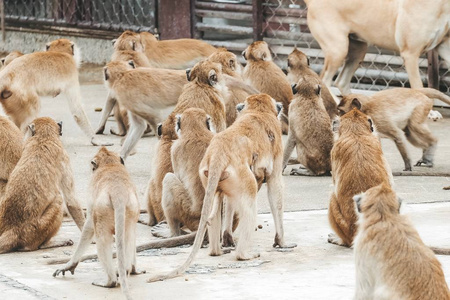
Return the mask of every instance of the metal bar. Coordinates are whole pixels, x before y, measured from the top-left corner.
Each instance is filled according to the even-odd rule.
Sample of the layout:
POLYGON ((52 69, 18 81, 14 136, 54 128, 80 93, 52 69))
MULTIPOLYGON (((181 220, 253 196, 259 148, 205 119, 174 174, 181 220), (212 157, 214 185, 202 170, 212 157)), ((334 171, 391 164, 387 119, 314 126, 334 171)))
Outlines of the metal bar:
POLYGON ((191 38, 200 39, 202 38, 203 34, 204 33, 198 30, 197 29, 197 24, 201 23, 202 22, 202 18, 198 16, 197 16, 196 12, 197 8, 196 7, 199 1, 193 0, 191 0, 190 4, 191 22, 191 38))
POLYGON ((214 3, 210 2, 196 1, 197 2, 195 6, 198 9, 204 9, 222 11, 241 12, 252 13, 254 8, 250 5, 240 4, 232 4, 214 3))
POLYGON ((200 23, 197 23, 196 28, 199 31, 213 31, 217 32, 233 34, 240 35, 252 35, 253 31, 252 28, 239 26, 221 25, 216 25, 200 23))
POLYGON ((1 22, 2 40, 3 41, 7 40, 6 39, 5 26, 5 15, 4 4, 4 0, 1 0, 0 2, 0 6, 1 22))
POLYGON ((302 18, 306 19, 307 14, 307 10, 295 8, 278 8, 274 10, 266 6, 265 6, 263 10, 265 16, 269 16, 269 17, 273 16, 288 17, 286 16, 293 17, 302 18))
POLYGON ((216 11, 210 10, 196 9, 195 14, 200 17, 219 18, 237 20, 251 20, 252 16, 253 15, 249 13, 233 12, 226 12, 216 11))
POLYGON ((437 51, 433 49, 433 50, 428 51, 427 55, 428 61, 428 68, 427 72, 428 78, 428 87, 434 88, 439 90, 439 59, 437 51))
POLYGON ((263 40, 263 26, 262 28, 263 22, 263 15, 262 0, 254 0, 252 1, 253 11, 253 40, 255 41, 259 41, 263 40))

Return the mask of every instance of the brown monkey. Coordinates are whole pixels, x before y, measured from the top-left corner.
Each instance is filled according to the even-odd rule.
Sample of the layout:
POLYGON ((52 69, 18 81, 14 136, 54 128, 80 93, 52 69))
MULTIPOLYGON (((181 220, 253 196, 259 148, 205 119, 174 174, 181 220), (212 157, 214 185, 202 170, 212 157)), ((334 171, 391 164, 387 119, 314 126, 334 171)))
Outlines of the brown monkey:
POLYGON ((362 195, 358 195, 354 197, 360 217, 357 235, 355 239, 356 286, 355 299, 419 299, 423 300, 450 299, 450 294, 441 265, 433 253, 423 242, 408 218, 399 214, 401 201, 387 183, 383 183, 368 190, 362 195))
POLYGON ((287 78, 290 84, 296 84, 302 76, 310 80, 319 81, 321 86, 321 96, 327 112, 331 121, 335 118, 337 114, 337 102, 328 88, 321 80, 318 74, 312 70, 309 66, 309 59, 304 53, 300 51, 296 47, 288 56, 287 64, 288 66, 288 71, 287 78))
POLYGON ((164 210, 164 214, 170 229, 171 236, 177 236, 182 235, 181 224, 193 232, 197 229, 200 218, 204 195, 205 193, 199 175, 199 166, 205 152, 213 136, 214 129, 212 126, 210 118, 202 109, 194 108, 189 108, 180 115, 176 115, 176 132, 179 138, 172 144, 171 155, 171 159, 174 171, 166 174, 163 181, 162 200, 162 205, 164 210))
POLYGON ((6 66, 13 60, 24 55, 22 52, 18 51, 12 51, 5 57, 0 59, 2 68, 4 68, 6 66))
MULTIPOLYGON (((160 111, 176 104, 182 91, 183 86, 187 83, 186 72, 179 70, 170 70, 151 68, 136 68, 132 60, 128 63, 119 61, 114 61, 107 64, 104 70, 105 81, 113 96, 124 109, 128 110, 130 118, 130 131, 126 138, 121 151, 121 157, 126 159, 130 152, 135 146, 147 128, 147 122, 151 125, 155 132, 157 124, 161 121, 160 111)), ((113 103, 104 108, 102 119, 106 119, 110 114, 113 103)))
POLYGON ((113 244, 116 240, 118 264, 118 275, 122 291, 127 299, 131 299, 128 288, 127 279, 127 273, 136 274, 136 226, 139 216, 139 203, 135 187, 125 167, 122 159, 116 154, 102 147, 91 162, 93 171, 91 186, 93 193, 92 200, 89 204, 88 214, 77 249, 69 262, 61 269, 57 269, 52 276, 57 277, 61 272, 64 276, 67 270, 73 274, 84 252, 91 242, 95 234, 98 257, 107 274, 107 279, 94 281, 94 285, 110 288, 115 287, 118 281, 116 271, 113 265, 113 244))
POLYGON ((411 161, 406 146, 407 140, 416 147, 423 149, 423 156, 415 165, 420 166, 433 167, 433 160, 437 145, 437 139, 430 131, 427 124, 427 117, 433 106, 433 102, 432 98, 438 99, 450 105, 450 97, 434 89, 423 88, 419 89, 397 88, 378 92, 370 96, 355 94, 350 94, 344 97, 338 106, 339 113, 343 114, 355 107, 371 117, 375 124, 378 132, 383 136, 391 139, 395 142, 398 149, 403 158, 405 167, 404 171, 411 171, 411 161))
POLYGON ((283 134, 287 134, 289 128, 288 121, 289 105, 293 97, 291 86, 282 70, 273 62, 270 50, 266 42, 260 41, 254 42, 242 53, 247 62, 243 72, 243 77, 245 81, 262 93, 266 93, 272 97, 277 101, 283 103, 283 113, 281 116, 282 130, 283 134))
POLYGON ((341 117, 338 138, 335 142, 331 152, 332 174, 334 190, 331 196, 328 212, 330 226, 337 235, 333 234, 329 235, 328 242, 339 245, 349 247, 352 245, 357 227, 357 217, 352 197, 373 187, 382 183, 389 184, 392 182, 392 174, 382 151, 380 142, 374 132, 371 119, 368 116, 356 109, 354 109, 341 117))
MULTIPOLYGON (((101 144, 97 139, 81 104, 81 99, 80 88, 77 69, 80 62, 79 52, 74 43, 66 39, 60 39, 48 43, 46 47, 48 51, 27 54, 15 59, 3 69, 0 75, 0 101, 5 112, 22 131, 26 131, 26 126, 37 116, 40 106, 40 96, 56 96, 61 93, 65 95, 68 100, 69 106, 75 120, 84 133, 89 137, 92 144, 97 145, 101 144)), ((105 145, 112 145, 108 143, 105 145)))
POLYGON ((0 199, 3 194, 10 175, 17 164, 22 154, 23 148, 23 137, 22 133, 13 122, 11 122, 8 118, 4 116, 0 116, 0 184, 0 199))
POLYGON ((148 280, 153 281, 166 279, 181 275, 191 264, 203 241, 207 224, 209 224, 208 232, 211 255, 219 255, 223 252, 220 247, 221 214, 220 209, 222 196, 226 196, 240 218, 240 235, 236 249, 237 259, 244 260, 255 258, 259 255, 250 252, 253 233, 255 229, 257 212, 256 205, 257 182, 251 168, 253 163, 254 172, 259 175, 264 174, 268 185, 268 193, 274 219, 276 231, 274 246, 287 247, 295 247, 294 243, 289 245, 284 242, 283 217, 282 145, 281 130, 277 116, 277 106, 275 101, 265 93, 248 97, 244 103, 239 118, 229 128, 213 137, 200 165, 200 177, 205 188, 205 194, 199 227, 191 254, 183 265, 167 275, 154 277, 148 280), (255 162, 254 153, 258 154, 255 162))
MULTIPOLYGON (((65 150, 59 137, 62 132, 62 123, 58 124, 50 118, 37 118, 29 125, 27 135, 32 135, 26 141, 22 155, 17 165, 11 174, 3 197, 0 201, 0 254, 16 250, 36 250, 41 247, 62 246, 46 244, 58 231, 61 225, 63 216, 62 211, 63 197, 69 212, 80 230, 82 229, 84 222, 84 215, 79 203, 74 196, 74 188, 73 177, 68 155, 65 150)), ((68 245, 66 241, 61 245, 68 245)))
POLYGON ((316 79, 300 77, 298 83, 293 86, 294 99, 292 101, 289 108, 289 131, 283 157, 283 168, 285 168, 295 146, 297 150, 297 160, 307 169, 292 169, 291 175, 321 175, 328 174, 331 170, 330 153, 333 146, 333 134, 330 119, 326 111, 322 98, 320 81, 316 79))
POLYGON ((147 32, 138 33, 125 30, 119 38, 113 41, 114 50, 132 50, 145 53, 152 67, 168 69, 185 69, 193 66, 201 60, 206 58, 214 52, 217 49, 203 41, 194 39, 187 39, 165 40, 161 41, 157 40, 155 36, 147 32))

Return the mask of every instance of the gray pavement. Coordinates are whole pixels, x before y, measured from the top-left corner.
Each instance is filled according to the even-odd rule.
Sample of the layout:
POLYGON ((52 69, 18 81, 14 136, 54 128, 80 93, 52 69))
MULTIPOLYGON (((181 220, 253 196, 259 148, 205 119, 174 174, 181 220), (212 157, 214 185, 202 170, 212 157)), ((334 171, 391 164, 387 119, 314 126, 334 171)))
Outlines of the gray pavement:
MULTIPOLYGON (((300 245, 291 252, 278 252, 270 248, 275 234, 264 187, 258 196, 259 223, 264 227, 256 232, 255 249, 261 253, 261 259, 246 263, 236 262, 233 253, 219 257, 208 257, 206 248, 202 250, 196 262, 197 266, 191 271, 199 274, 189 274, 170 281, 148 284, 144 281, 149 275, 131 276, 130 283, 132 294, 137 299, 172 299, 176 298, 195 299, 226 299, 233 297, 240 299, 263 299, 271 297, 286 299, 351 299, 354 289, 354 270, 352 250, 328 244, 326 238, 329 231, 326 210, 332 187, 331 177, 302 177, 284 176, 285 186, 285 219, 286 239, 300 245)), ((45 264, 51 257, 69 257, 74 250, 72 246, 48 250, 43 250, 27 253, 13 253, 0 256, 0 299, 121 299, 120 289, 103 289, 90 285, 93 280, 104 275, 100 265, 97 261, 80 263, 75 274, 55 279, 50 276, 56 267, 45 264)), ((450 247, 450 221, 450 191, 444 191, 442 187, 450 185, 450 176, 394 176, 396 192, 408 203, 407 211, 423 238, 429 245, 450 247)), ((72 119, 65 98, 43 98, 41 115, 64 121, 62 140, 70 156, 75 179, 76 193, 83 206, 89 201, 90 161, 99 148, 91 145, 72 119)), ((137 188, 142 208, 146 207, 143 197, 150 176, 156 137, 145 137, 138 143, 136 155, 127 158, 126 165, 137 188)), ((439 109, 445 119, 435 122, 429 122, 432 131, 439 139, 434 169, 414 168, 412 175, 422 172, 431 175, 435 173, 450 173, 450 143, 449 139, 450 119, 450 109, 439 109)), ((146 251, 138 256, 138 266, 151 274, 172 269, 184 260, 190 248, 146 251)), ((102 107, 106 97, 106 89, 101 85, 82 85, 84 106, 94 129, 102 113, 93 111, 97 107, 102 107)), ((393 171, 400 172, 403 168, 403 162, 392 140, 382 140, 383 149, 393 171)), ((68 237, 77 242, 80 234, 72 221, 66 220, 56 238, 68 237)), ((138 245, 153 238, 148 226, 138 225, 138 245)), ((109 148, 120 151, 120 138, 105 134, 101 139, 113 141, 115 145, 109 148)), ((450 257, 440 256, 446 276, 450 279, 450 257)), ((408 145, 414 162, 421 157, 421 151, 408 145)), ((116 123, 108 121, 106 132, 116 123)), ((93 244, 88 252, 95 253, 93 244)))

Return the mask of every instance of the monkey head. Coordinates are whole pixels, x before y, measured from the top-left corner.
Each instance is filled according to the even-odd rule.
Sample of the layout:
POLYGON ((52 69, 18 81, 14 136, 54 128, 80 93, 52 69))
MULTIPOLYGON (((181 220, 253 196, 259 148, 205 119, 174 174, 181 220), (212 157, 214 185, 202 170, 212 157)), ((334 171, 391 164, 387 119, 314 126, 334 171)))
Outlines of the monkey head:
MULTIPOLYGON (((339 122, 339 127, 338 131, 339 135, 344 133, 349 132, 356 134, 363 134, 365 133, 376 134, 375 127, 373 123, 371 118, 356 108, 353 108, 352 110, 340 117, 339 122)), ((335 126, 335 124, 332 125, 335 126)))
POLYGON ((188 81, 192 82, 196 82, 199 84, 208 85, 212 87, 218 88, 226 86, 224 81, 221 64, 216 63, 208 60, 204 60, 199 62, 191 69, 187 69, 186 73, 188 81))
POLYGON ((271 113, 278 117, 282 111, 283 105, 281 102, 276 102, 273 98, 266 94, 258 94, 254 95, 248 96, 244 102, 237 105, 236 108, 239 115, 243 114, 247 111, 257 111, 265 113, 271 113))
POLYGON ((28 125, 27 130, 25 134, 25 139, 36 136, 41 137, 62 136, 62 121, 58 122, 58 123, 52 119, 48 117, 41 117, 43 118, 38 118, 28 125))
POLYGON ((81 62, 81 54, 79 49, 74 42, 67 39, 58 39, 53 41, 46 44, 46 51, 49 52, 55 52, 66 53, 73 56, 77 66, 79 66, 81 62))
POLYGON ((366 102, 370 99, 367 96, 358 94, 350 94, 345 96, 344 96, 338 105, 338 112, 340 116, 344 115, 345 114, 354 108, 358 108, 357 109, 363 111, 363 107, 362 102, 366 102))
POLYGON ((239 63, 235 54, 226 50, 225 48, 219 48, 219 49, 208 57, 208 61, 209 60, 213 62, 221 64, 223 73, 232 76, 237 72, 240 76, 241 74, 241 70, 242 68, 240 63, 239 63))
POLYGON ((302 75, 299 79, 297 83, 292 85, 292 92, 294 95, 298 95, 306 99, 316 99, 321 96, 321 85, 320 81, 316 78, 312 76, 306 75, 302 75))
POLYGON ((211 118, 209 115, 207 115, 203 109, 195 108, 189 108, 181 114, 176 115, 175 131, 178 137, 180 138, 182 134, 182 128, 183 130, 183 134, 186 132, 192 132, 196 134, 202 134, 206 130, 210 131, 215 133, 215 130, 212 125, 211 118))
POLYGON ((117 165, 119 164, 124 165, 124 161, 122 157, 120 157, 117 153, 110 151, 105 147, 104 146, 99 149, 99 150, 91 162, 91 166, 93 171, 97 170, 100 166, 101 167, 109 165, 117 165))
POLYGON ((387 183, 383 183, 379 185, 371 188, 364 193, 354 196, 353 199, 355 202, 355 207, 358 213, 362 215, 365 218, 375 218, 376 220, 399 214, 401 207, 402 203, 402 199, 398 197, 395 193, 387 183))
POLYGON ((242 53, 243 56, 245 60, 250 61, 271 61, 272 59, 272 55, 267 43, 263 41, 258 41, 254 42, 245 49, 242 53))
POLYGON ((287 64, 289 70, 294 70, 299 69, 303 67, 308 67, 310 64, 308 56, 296 48, 294 48, 294 50, 288 55, 287 64))
POLYGON ((6 57, 2 58, 1 59, 1 64, 3 67, 8 65, 12 61, 17 58, 23 56, 24 54, 18 51, 11 51, 6 57))
POLYGON ((144 53, 139 52, 131 50, 122 50, 118 51, 115 51, 112 56, 111 59, 113 61, 117 60, 118 61, 127 61, 125 62, 133 61, 135 67, 150 67, 150 63, 148 59, 145 55, 144 53))
POLYGON ((170 114, 166 120, 162 123, 157 124, 157 135, 159 139, 163 139, 162 138, 171 140, 175 140, 177 139, 177 135, 175 130, 176 122, 176 118, 177 117, 172 114, 170 114))
POLYGON ((115 81, 120 78, 123 74, 124 73, 135 68, 134 62, 132 60, 127 62, 123 61, 112 61, 107 64, 104 68, 103 70, 104 76, 104 81, 108 88, 111 88, 115 81))
POLYGON ((141 35, 138 33, 130 31, 124 31, 119 37, 119 38, 112 40, 112 45, 113 43, 114 50, 118 51, 121 50, 129 50, 141 52, 144 52, 145 49, 141 40, 141 35))

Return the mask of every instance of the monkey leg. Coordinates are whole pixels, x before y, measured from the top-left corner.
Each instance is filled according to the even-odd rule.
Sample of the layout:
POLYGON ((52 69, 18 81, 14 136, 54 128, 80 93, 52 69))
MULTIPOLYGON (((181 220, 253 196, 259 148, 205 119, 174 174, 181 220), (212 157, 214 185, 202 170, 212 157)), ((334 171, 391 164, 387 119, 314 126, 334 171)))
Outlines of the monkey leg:
POLYGON ((0 237, 0 254, 11 252, 19 247, 19 237, 17 233, 12 229, 3 232, 0 237))
POLYGON ((224 217, 224 229, 222 241, 222 246, 225 247, 233 247, 235 246, 232 234, 233 230, 233 223, 235 211, 234 212, 234 207, 230 200, 226 197, 224 203, 225 210, 224 217))
POLYGON ((149 216, 149 219, 147 225, 152 226, 156 225, 157 223, 157 219, 154 212, 152 197, 152 192, 155 188, 154 189, 153 179, 150 179, 145 193, 144 199, 146 199, 147 203, 147 208, 149 216))
POLYGON ((219 199, 214 200, 219 202, 219 209, 217 209, 213 217, 210 221, 210 225, 208 229, 208 235, 210 251, 210 256, 219 256, 223 254, 220 241, 221 239, 222 214, 221 209, 223 201, 223 196, 220 194, 216 194, 215 197, 219 197, 219 199))
POLYGON ((146 121, 142 118, 138 116, 133 113, 129 112, 130 122, 131 122, 130 127, 130 131, 127 135, 123 146, 120 155, 124 160, 128 157, 132 149, 134 149, 138 142, 140 138, 141 138, 147 127, 147 125, 146 121))
POLYGON ((290 130, 288 134, 288 138, 286 143, 285 146, 283 156, 283 172, 286 167, 290 158, 291 155, 296 145, 296 140, 295 133, 292 131, 294 130, 290 130))
POLYGON ((420 52, 401 51, 401 55, 404 61, 405 68, 408 75, 411 88, 417 89, 423 87, 423 84, 420 76, 419 65, 419 60, 420 52))
POLYGON ((334 192, 331 197, 328 212, 328 217, 330 225, 332 229, 337 235, 337 236, 333 234, 329 234, 328 238, 328 242, 331 243, 342 246, 349 247, 351 246, 353 240, 353 236, 351 228, 351 224, 349 224, 347 219, 343 216, 335 195, 334 192))
POLYGON ((433 135, 426 124, 427 123, 421 123, 421 124, 410 122, 407 127, 406 134, 407 139, 415 146, 423 149, 423 155, 421 159, 415 164, 418 166, 433 167, 434 156, 437 146, 437 139, 433 135))
POLYGON ((73 177, 72 171, 70 167, 64 169, 65 174, 63 174, 61 184, 61 191, 64 197, 64 202, 68 211, 75 222, 78 228, 82 231, 85 221, 84 213, 79 202, 75 197, 73 177))
POLYGON ((111 92, 109 92, 106 100, 105 105, 102 111, 102 114, 101 119, 98 125, 98 129, 96 130, 96 134, 103 134, 107 120, 112 110, 116 107, 117 101, 114 97, 113 97, 111 92))
POLYGON ((247 260, 259 257, 261 255, 258 253, 253 253, 250 251, 251 249, 254 233, 256 225, 257 209, 256 204, 256 195, 251 195, 243 193, 238 199, 230 199, 233 203, 233 205, 236 205, 240 220, 239 229, 240 234, 236 248, 236 256, 237 260, 247 260))
POLYGON ((107 274, 107 279, 97 280, 91 283, 94 285, 107 288, 111 288, 117 286, 117 275, 114 267, 113 260, 113 253, 112 248, 114 240, 111 230, 110 226, 96 226, 96 242, 98 257, 100 262, 104 269, 107 274))
POLYGON ((391 124, 391 125, 386 126, 386 130, 379 128, 379 132, 381 132, 390 138, 394 141, 404 161, 405 168, 404 171, 410 171, 412 170, 410 157, 408 151, 406 147, 406 139, 405 134, 402 130, 398 129, 395 125, 391 124))
POLYGON ((349 40, 347 30, 343 28, 336 28, 336 26, 332 26, 337 30, 338 34, 333 34, 331 37, 329 33, 326 33, 327 28, 322 28, 322 32, 321 38, 319 42, 321 48, 325 54, 324 67, 321 73, 321 77, 323 81, 327 86, 327 87, 331 87, 332 81, 334 76, 344 61, 347 55, 349 46, 349 40))
POLYGON ((110 130, 111 134, 122 136, 126 135, 127 132, 129 127, 129 123, 128 112, 123 110, 119 104, 118 102, 114 107, 114 117, 115 117, 118 129, 116 130, 112 128, 110 130))
POLYGON ((441 43, 437 48, 438 53, 440 57, 446 61, 448 67, 449 65, 450 67, 450 37, 447 36, 447 39, 441 42, 441 43))

